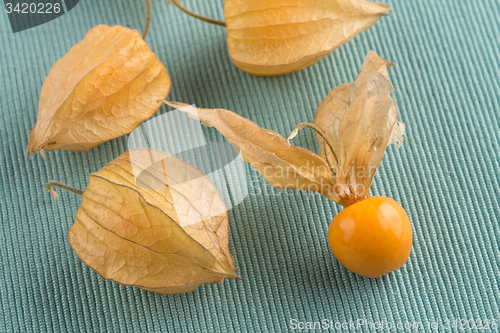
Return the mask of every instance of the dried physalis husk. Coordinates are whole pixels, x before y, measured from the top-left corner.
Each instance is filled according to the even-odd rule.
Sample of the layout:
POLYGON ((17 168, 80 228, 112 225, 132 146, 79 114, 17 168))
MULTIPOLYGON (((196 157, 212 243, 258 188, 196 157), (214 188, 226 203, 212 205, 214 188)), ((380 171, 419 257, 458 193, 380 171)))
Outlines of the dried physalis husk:
POLYGON ((135 286, 151 292, 170 294, 188 292, 197 288, 200 284, 222 282, 224 278, 238 278, 235 272, 234 261, 228 249, 228 217, 225 205, 213 183, 199 170, 167 153, 150 149, 138 149, 126 152, 89 177, 89 185, 83 192, 81 205, 76 214, 76 221, 69 231, 69 242, 79 258, 105 279, 110 279, 121 284, 135 286))
POLYGON ((335 184, 338 193, 346 205, 354 203, 367 197, 372 180, 388 145, 398 141, 398 148, 402 142, 405 129, 405 125, 397 121, 397 110, 394 102, 390 95, 394 89, 389 80, 388 69, 393 64, 381 58, 375 52, 370 51, 367 56, 358 75, 354 82, 343 84, 331 91, 317 109, 314 124, 324 131, 332 145, 333 151, 319 135, 321 154, 335 174, 335 184))
POLYGON ((232 143, 240 148, 243 159, 259 171, 270 184, 278 188, 317 191, 329 199, 345 206, 364 199, 367 195, 373 177, 388 144, 401 141, 405 125, 396 121, 396 108, 390 94, 393 88, 389 81, 387 69, 391 64, 370 51, 355 82, 341 85, 332 91, 318 108, 314 124, 300 124, 289 139, 296 135, 299 129, 305 127, 314 127, 320 133, 321 157, 305 149, 293 146, 284 137, 273 131, 260 128, 254 123, 230 111, 221 109, 203 109, 181 103, 163 101, 170 106, 176 108, 201 121, 206 125, 215 127, 232 143), (323 137, 327 139, 333 148, 333 152, 324 142, 323 137))
POLYGON ((225 0, 225 16, 227 28, 227 39, 229 55, 235 65, 244 71, 254 75, 263 76, 272 76, 286 74, 303 69, 315 63, 341 45, 347 42, 363 31, 371 27, 381 16, 390 11, 387 5, 361 0, 276 0, 265 1, 244 0, 225 0))
POLYGON ((119 26, 112 27, 100 25, 90 30, 82 41, 72 47, 67 54, 56 63, 49 73, 41 92, 37 122, 31 132, 27 149, 28 154, 59 149, 85 151, 102 143, 130 132, 144 120, 152 116, 161 104, 158 100, 163 99, 168 95, 171 85, 171 81, 166 69, 137 31, 119 26))
POLYGON ((291 145, 283 136, 271 130, 263 129, 251 121, 228 110, 220 109, 202 109, 183 103, 163 101, 168 105, 186 113, 191 117, 199 120, 205 125, 214 127, 232 143, 238 147, 244 161, 249 163, 272 185, 277 188, 316 191, 333 201, 338 201, 339 197, 334 190, 334 180, 326 162, 316 154, 306 149, 291 145))

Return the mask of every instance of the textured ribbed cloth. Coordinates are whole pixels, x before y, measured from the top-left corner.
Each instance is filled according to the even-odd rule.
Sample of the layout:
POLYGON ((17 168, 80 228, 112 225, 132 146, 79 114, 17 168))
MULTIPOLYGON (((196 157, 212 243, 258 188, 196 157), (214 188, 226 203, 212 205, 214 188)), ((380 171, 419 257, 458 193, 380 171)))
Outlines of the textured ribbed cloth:
MULTIPOLYGON (((313 120, 316 108, 333 87, 354 80, 369 49, 398 65, 389 70, 400 120, 408 126, 402 148, 389 147, 374 179, 371 194, 392 197, 406 209, 413 225, 413 248, 408 261, 400 270, 378 279, 361 278, 342 267, 327 248, 327 225, 342 208, 316 193, 273 189, 256 171, 245 165, 250 196, 230 211, 230 248, 243 281, 227 280, 221 285, 203 286, 191 293, 179 295, 159 295, 105 281, 78 259, 66 239, 81 200, 77 195, 62 191, 57 202, 43 188, 47 180, 55 179, 82 189, 87 185, 89 174, 98 170, 127 149, 127 135, 85 152, 57 151, 28 159, 25 154, 29 133, 36 120, 41 87, 52 65, 97 24, 129 26, 142 32, 146 8, 141 0, 81 1, 70 13, 41 26, 13 35, 5 11, 0 17, 0 331, 99 331, 160 332, 285 331, 293 329, 293 323, 326 320, 334 322, 365 320, 372 322, 438 322, 443 325, 456 319, 499 320, 500 192, 500 2, 496 0, 392 0, 392 16, 382 17, 373 27, 308 69, 282 77, 264 78, 250 76, 237 69, 228 58, 225 29, 193 19, 165 1, 153 0, 153 15, 147 42, 172 75, 172 89, 168 100, 229 109, 285 136, 300 122, 313 120)), ((223 1, 184 0, 185 6, 202 15, 223 20, 223 1)), ((317 151, 318 146, 313 131, 303 130, 292 143, 317 151)), ((204 129, 206 136, 222 142, 222 137, 212 129, 204 129)), ((163 106, 155 116, 169 112, 163 106)))

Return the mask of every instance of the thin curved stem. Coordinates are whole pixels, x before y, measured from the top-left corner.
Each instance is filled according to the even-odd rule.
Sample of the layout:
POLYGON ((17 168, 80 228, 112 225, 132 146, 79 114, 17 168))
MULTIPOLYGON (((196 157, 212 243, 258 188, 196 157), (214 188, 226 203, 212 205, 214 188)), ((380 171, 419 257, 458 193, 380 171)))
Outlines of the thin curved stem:
POLYGON ((58 200, 58 196, 57 192, 52 188, 54 187, 58 187, 71 192, 77 194, 81 196, 83 195, 84 191, 78 189, 65 184, 54 180, 50 180, 52 181, 47 182, 46 187, 47 192, 48 192, 56 199, 54 200, 58 200))
POLYGON ((196 14, 183 7, 178 0, 172 0, 173 3, 181 10, 191 16, 206 22, 217 25, 221 26, 226 27, 226 23, 225 22, 212 19, 196 14))
POLYGON ((151 19, 151 7, 150 0, 145 0, 147 8, 147 15, 146 22, 142 37, 145 40, 146 37, 148 32, 151 19))
MULTIPOLYGON (((333 145, 331 141, 323 130, 316 125, 309 123, 305 122, 297 125, 290 135, 288 139, 289 140, 296 136, 299 130, 303 128, 310 128, 314 130, 317 134, 319 134, 329 147, 334 157, 337 164, 338 164, 338 159, 335 153, 335 151, 333 145)), ((324 157, 327 157, 326 153, 324 157)))

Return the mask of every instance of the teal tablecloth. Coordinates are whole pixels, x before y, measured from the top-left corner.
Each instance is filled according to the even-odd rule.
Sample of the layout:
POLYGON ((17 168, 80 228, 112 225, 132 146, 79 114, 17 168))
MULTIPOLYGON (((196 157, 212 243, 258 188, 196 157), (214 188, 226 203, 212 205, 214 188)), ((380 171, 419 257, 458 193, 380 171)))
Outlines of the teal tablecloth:
MULTIPOLYGON (((208 331, 285 331, 293 328, 293 322, 330 320, 334 323, 361 320, 373 322, 435 322, 452 327, 454 319, 500 320, 499 304, 500 218, 499 192, 500 180, 500 2, 496 0, 392 0, 393 16, 382 18, 375 26, 306 70, 279 78, 259 78, 245 74, 232 65, 227 54, 224 28, 194 20, 163 0, 153 0, 153 20, 147 41, 167 67, 173 84, 169 99, 209 107, 226 108, 287 136, 297 123, 312 120, 317 106, 333 87, 354 79, 367 52, 372 49, 398 66, 389 69, 400 118, 408 127, 402 148, 389 147, 372 186, 372 194, 384 194, 400 202, 410 216, 414 233, 413 248, 409 259, 402 269, 378 279, 365 279, 347 271, 335 260, 327 245, 327 227, 341 207, 316 194, 272 189, 257 172, 247 166, 247 179, 252 185, 249 197, 230 212, 230 248, 243 281, 226 280, 223 285, 206 285, 191 293, 171 296, 159 295, 105 281, 76 257, 66 238, 80 202, 79 196, 63 192, 56 203, 43 188, 47 180, 56 179, 84 189, 89 176, 128 148, 126 135, 86 152, 57 151, 28 159, 25 154, 29 132, 35 123, 41 86, 52 65, 97 24, 122 25, 143 30, 145 8, 142 0, 81 1, 71 12, 47 24, 12 35, 6 13, 0 13, 0 219, 0 331, 170 331, 181 332, 208 331)), ((184 0, 186 6, 206 16, 223 19, 223 1, 184 0)), ((317 150, 314 133, 305 130, 293 143, 317 150)), ((207 136, 216 137, 214 130, 206 130, 207 136)), ((163 106, 156 115, 169 111, 163 106)))

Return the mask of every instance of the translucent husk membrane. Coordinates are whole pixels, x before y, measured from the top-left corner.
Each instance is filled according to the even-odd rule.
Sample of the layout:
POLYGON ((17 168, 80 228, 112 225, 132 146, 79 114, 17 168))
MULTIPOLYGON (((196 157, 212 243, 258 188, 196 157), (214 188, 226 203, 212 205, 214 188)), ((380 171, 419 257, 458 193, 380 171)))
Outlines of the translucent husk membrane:
POLYGON ((388 69, 392 64, 371 51, 367 56, 357 77, 354 82, 342 84, 330 92, 318 108, 313 124, 301 123, 292 133, 288 140, 274 131, 261 128, 254 123, 230 111, 222 109, 203 109, 182 103, 163 101, 168 105, 184 112, 206 125, 215 127, 233 144, 239 147, 242 158, 253 166, 272 186, 279 188, 315 191, 346 207, 367 197, 373 177, 388 145, 395 142, 402 143, 405 125, 397 121, 397 112, 395 104, 390 94, 394 89, 388 78, 388 69), (320 156, 306 149, 291 145, 289 141, 304 127, 312 128, 317 131, 321 149, 320 156))

